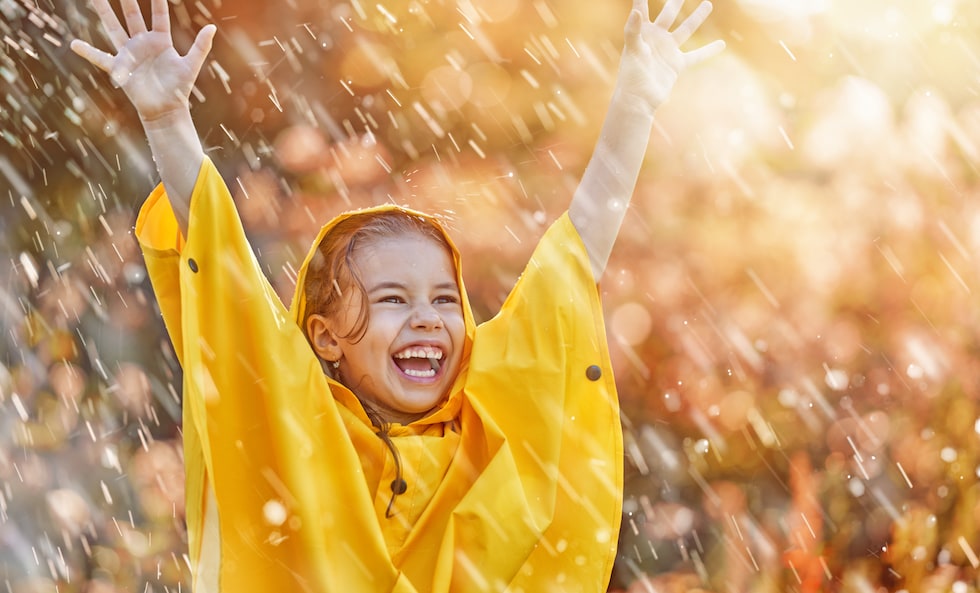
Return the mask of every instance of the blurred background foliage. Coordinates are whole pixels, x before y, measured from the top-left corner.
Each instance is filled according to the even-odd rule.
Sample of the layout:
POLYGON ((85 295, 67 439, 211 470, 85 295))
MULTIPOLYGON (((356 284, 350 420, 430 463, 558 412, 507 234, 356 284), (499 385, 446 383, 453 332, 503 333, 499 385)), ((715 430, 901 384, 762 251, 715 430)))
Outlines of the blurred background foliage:
MULTIPOLYGON (((690 47, 721 37, 729 46, 723 55, 685 74, 660 112, 636 195, 602 286, 626 429, 627 490, 620 553, 610 588, 635 591, 932 591, 975 592, 980 564, 980 332, 977 255, 980 251, 980 4, 967 0, 718 0, 714 14, 690 47)), ((475 312, 483 320, 497 310, 545 226, 566 207, 593 146, 611 90, 629 2, 530 0, 412 0, 397 2, 171 0, 177 45, 185 49, 203 24, 216 22, 219 34, 196 91, 193 110, 207 150, 232 188, 258 255, 282 295, 291 294, 295 267, 320 224, 342 209, 392 201, 443 214, 460 244, 475 312)), ((0 0, 0 542, 0 578, 11 592, 179 591, 187 588, 179 417, 179 370, 162 327, 131 230, 137 207, 157 180, 139 124, 121 92, 66 48, 75 35, 109 48, 89 7, 73 0, 0 0)))

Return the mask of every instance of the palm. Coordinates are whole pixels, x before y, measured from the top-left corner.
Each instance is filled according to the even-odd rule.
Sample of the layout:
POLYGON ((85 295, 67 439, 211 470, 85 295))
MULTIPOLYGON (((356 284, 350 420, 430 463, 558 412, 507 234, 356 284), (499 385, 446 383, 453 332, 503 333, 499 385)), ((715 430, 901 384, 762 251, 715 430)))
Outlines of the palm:
POLYGON ((133 37, 117 54, 110 72, 114 83, 120 86, 143 117, 149 119, 187 104, 197 73, 174 48, 168 36, 155 32, 148 32, 133 37))
POLYGON ((117 19, 106 0, 92 0, 109 40, 116 50, 115 54, 105 52, 77 39, 72 44, 72 49, 91 63, 109 74, 114 84, 122 88, 145 122, 187 106, 192 88, 209 49, 215 29, 210 25, 201 30, 188 54, 182 57, 175 49, 170 30, 167 0, 153 0, 153 27, 148 31, 136 0, 123 0, 122 4, 128 28, 128 32, 117 19))
POLYGON ((626 39, 620 68, 624 89, 638 99, 644 107, 653 110, 667 99, 681 71, 721 51, 725 42, 717 41, 688 52, 681 51, 681 47, 702 24, 712 9, 710 2, 705 1, 686 19, 671 32, 671 28, 684 0, 669 0, 655 20, 650 21, 646 0, 634 0, 634 6, 626 25, 625 35, 626 39))

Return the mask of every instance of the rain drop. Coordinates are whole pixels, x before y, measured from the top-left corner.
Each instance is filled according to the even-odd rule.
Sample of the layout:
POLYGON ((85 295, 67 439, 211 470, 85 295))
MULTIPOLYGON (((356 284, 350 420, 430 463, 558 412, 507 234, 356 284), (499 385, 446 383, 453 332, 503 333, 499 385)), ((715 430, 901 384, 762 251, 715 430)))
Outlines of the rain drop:
POLYGON ((274 526, 279 526, 286 522, 288 515, 287 509, 279 500, 268 500, 263 506, 263 515, 267 523, 274 526))
POLYGON ((848 385, 848 376, 846 372, 840 369, 832 369, 828 367, 825 367, 825 382, 829 388, 835 391, 843 391, 847 389, 848 385))
POLYGON ((123 267, 123 274, 127 282, 131 285, 141 284, 146 277, 146 272, 144 267, 140 265, 131 262, 127 262, 123 267))
POLYGON ((906 370, 907 376, 912 379, 920 379, 924 376, 924 372, 922 368, 915 364, 909 364, 906 370))
POLYGON ((800 400, 798 392, 791 388, 784 388, 779 391, 777 398, 780 404, 787 408, 793 408, 797 406, 800 400))

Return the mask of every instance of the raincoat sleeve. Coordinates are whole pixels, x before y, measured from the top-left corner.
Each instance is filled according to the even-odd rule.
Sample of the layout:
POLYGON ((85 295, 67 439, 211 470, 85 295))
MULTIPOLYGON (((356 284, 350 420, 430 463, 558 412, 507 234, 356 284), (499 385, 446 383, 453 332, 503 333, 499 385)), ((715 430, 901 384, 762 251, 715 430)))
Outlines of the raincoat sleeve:
POLYGON ((511 585, 515 590, 542 591, 559 587, 564 591, 605 591, 614 560, 622 507, 622 437, 617 396, 607 346, 601 303, 584 245, 566 213, 544 234, 525 270, 497 316, 476 329, 468 385, 472 407, 502 433, 515 460, 527 498, 533 502, 532 517, 544 534, 511 585))
POLYGON ((201 560, 205 500, 210 489, 216 502, 220 537, 219 591, 412 591, 393 566, 379 530, 360 465, 318 362, 302 334, 266 280, 249 246, 228 189, 210 161, 205 159, 192 196, 187 238, 181 236, 166 194, 160 186, 146 200, 135 227, 163 316, 184 372, 183 398, 189 544, 192 561, 201 560))

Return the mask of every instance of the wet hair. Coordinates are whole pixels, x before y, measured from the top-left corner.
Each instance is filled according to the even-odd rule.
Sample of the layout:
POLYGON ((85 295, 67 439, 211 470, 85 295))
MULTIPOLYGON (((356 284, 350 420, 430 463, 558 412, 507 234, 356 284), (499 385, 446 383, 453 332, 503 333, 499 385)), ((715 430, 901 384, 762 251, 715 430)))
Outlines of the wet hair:
POLYGON ((362 295, 361 306, 356 322, 344 338, 359 340, 365 333, 369 320, 369 311, 366 291, 354 261, 355 251, 383 240, 406 235, 415 235, 431 239, 451 253, 451 249, 442 231, 428 218, 400 210, 389 210, 360 215, 355 214, 337 223, 321 241, 307 269, 304 290, 306 305, 302 326, 303 331, 309 339, 307 325, 310 315, 317 314, 331 317, 339 313, 346 290, 358 290, 362 295))

